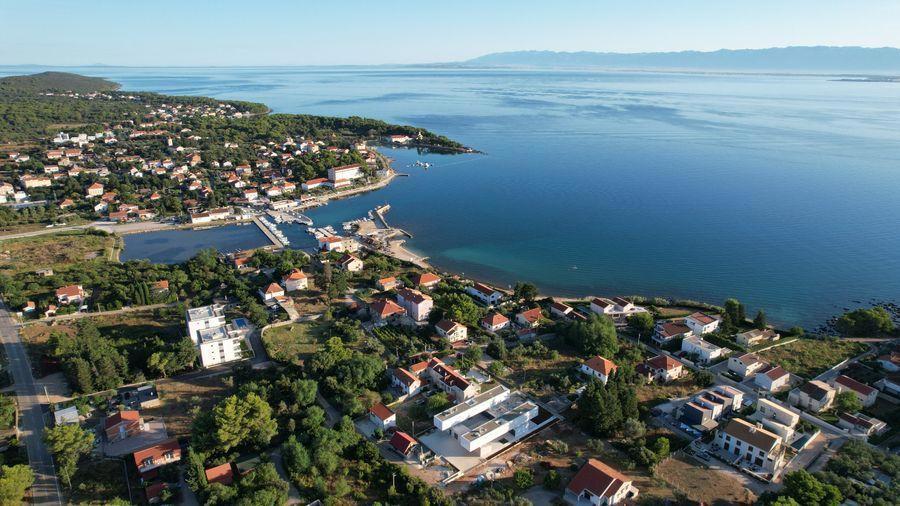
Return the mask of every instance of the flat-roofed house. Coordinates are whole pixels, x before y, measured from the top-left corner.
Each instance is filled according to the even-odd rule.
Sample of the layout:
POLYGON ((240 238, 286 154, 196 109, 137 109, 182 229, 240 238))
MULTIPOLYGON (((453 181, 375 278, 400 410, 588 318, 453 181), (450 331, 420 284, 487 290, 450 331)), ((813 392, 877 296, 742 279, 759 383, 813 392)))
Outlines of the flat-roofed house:
POLYGON ((328 169, 328 178, 332 183, 344 180, 351 181, 365 176, 359 164, 353 164, 351 165, 347 165, 336 167, 332 167, 328 169))
POLYGON ((874 404, 877 398, 878 393, 877 389, 855 380, 845 375, 840 375, 833 380, 832 384, 838 393, 847 391, 852 392, 858 397, 864 407, 868 407, 874 404))
POLYGON ((826 383, 818 380, 812 380, 791 391, 788 397, 788 402, 796 407, 817 413, 829 409, 834 399, 836 393, 835 389, 826 383))
POLYGON ((598 355, 591 358, 580 365, 579 370, 583 373, 598 379, 605 384, 610 376, 618 369, 617 365, 612 361, 601 356, 598 355))
POLYGON ((464 340, 467 338, 467 327, 460 323, 445 319, 438 322, 435 326, 437 332, 440 336, 445 338, 452 343, 464 340))
POLYGON ((713 332, 717 329, 720 323, 720 318, 701 312, 695 312, 684 319, 685 324, 689 327, 694 335, 699 336, 713 332))
POLYGON ((564 499, 571 504, 579 505, 612 506, 624 503, 637 497, 639 492, 637 488, 633 486, 632 480, 599 460, 591 458, 572 479, 566 488, 564 495, 564 499))

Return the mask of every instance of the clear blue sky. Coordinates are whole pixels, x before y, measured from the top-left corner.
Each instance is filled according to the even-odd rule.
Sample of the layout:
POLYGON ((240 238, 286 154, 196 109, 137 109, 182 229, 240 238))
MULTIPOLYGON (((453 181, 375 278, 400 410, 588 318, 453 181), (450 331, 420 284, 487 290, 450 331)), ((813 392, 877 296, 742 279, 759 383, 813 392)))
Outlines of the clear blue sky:
POLYGON ((71 65, 102 63, 116 65, 290 65, 420 63, 462 60, 492 52, 530 49, 625 52, 754 48, 794 45, 847 45, 900 47, 900 0, 638 0, 508 1, 504 0, 392 1, 323 0, 319 1, 151 0, 146 1, 116 0, 0 0, 0 65, 21 64, 71 65))

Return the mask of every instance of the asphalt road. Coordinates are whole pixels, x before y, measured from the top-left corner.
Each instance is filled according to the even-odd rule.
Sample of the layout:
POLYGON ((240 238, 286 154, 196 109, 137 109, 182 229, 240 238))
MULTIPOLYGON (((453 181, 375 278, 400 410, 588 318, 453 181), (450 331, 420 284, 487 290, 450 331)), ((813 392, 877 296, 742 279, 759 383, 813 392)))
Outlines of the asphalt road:
POLYGON ((27 355, 24 346, 20 340, 17 325, 10 315, 4 303, 0 302, 0 334, 9 362, 9 366, 18 400, 20 428, 20 441, 26 445, 30 465, 35 472, 35 482, 31 490, 33 504, 63 505, 58 482, 53 463, 52 457, 43 441, 44 423, 41 404, 27 355))

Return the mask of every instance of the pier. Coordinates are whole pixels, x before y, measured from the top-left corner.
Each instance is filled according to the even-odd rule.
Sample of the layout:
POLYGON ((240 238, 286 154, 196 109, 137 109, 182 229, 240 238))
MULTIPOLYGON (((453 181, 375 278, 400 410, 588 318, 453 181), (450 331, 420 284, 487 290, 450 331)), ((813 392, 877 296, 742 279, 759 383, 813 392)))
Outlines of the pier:
POLYGON ((253 221, 272 243, 278 248, 284 248, 285 246, 280 239, 273 234, 267 227, 265 227, 258 217, 254 217, 253 221))

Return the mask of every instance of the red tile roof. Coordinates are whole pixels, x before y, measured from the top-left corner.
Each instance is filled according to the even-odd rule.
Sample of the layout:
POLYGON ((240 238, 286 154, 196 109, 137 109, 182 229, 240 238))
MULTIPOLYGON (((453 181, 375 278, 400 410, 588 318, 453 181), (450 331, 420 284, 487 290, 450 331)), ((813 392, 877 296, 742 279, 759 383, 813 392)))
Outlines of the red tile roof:
POLYGON ((447 333, 451 332, 461 324, 450 320, 444 319, 438 322, 435 326, 440 329, 447 333))
POLYGON ((83 291, 82 287, 78 285, 69 285, 62 287, 58 288, 55 293, 57 297, 63 296, 70 297, 78 296, 82 295, 83 291))
POLYGON ((669 371, 683 365, 680 362, 667 355, 659 355, 649 359, 646 362, 648 366, 655 370, 664 370, 669 371))
POLYGON ((378 403, 370 407, 369 412, 373 414, 383 421, 387 420, 395 414, 393 411, 382 403, 378 403))
POLYGON ((285 281, 290 280, 295 280, 304 279, 309 277, 299 269, 294 269, 283 278, 285 281))
POLYGON ((539 321, 542 316, 540 308, 534 308, 527 310, 520 313, 516 316, 520 316, 528 322, 533 323, 539 321))
POLYGON ((398 297, 401 297, 405 300, 413 303, 418 305, 432 298, 428 296, 417 290, 406 288, 401 288, 397 293, 398 297))
POLYGON ((833 381, 862 395, 867 396, 876 391, 874 388, 853 379, 844 375, 840 375, 833 381))
POLYGON ((151 457, 154 461, 161 459, 168 452, 174 452, 180 460, 180 446, 175 438, 170 439, 162 442, 136 451, 133 453, 133 457, 136 467, 141 468, 144 460, 151 457))
POLYGON ((428 285, 436 283, 442 279, 440 277, 432 273, 427 272, 413 278, 413 282, 417 285, 428 285))
POLYGON ((702 312, 696 312, 688 316, 691 318, 705 325, 712 323, 717 319, 702 312))
POLYGON ((610 360, 598 355, 585 362, 588 367, 604 375, 608 376, 617 370, 616 364, 610 360))
POLYGON ((384 299, 373 302, 370 306, 370 310, 381 318, 385 318, 397 314, 405 314, 406 310, 395 302, 389 299, 384 299))
POLYGON ((596 496, 608 498, 613 497, 621 488, 632 480, 600 461, 595 459, 589 459, 589 461, 582 467, 569 484, 567 489, 576 495, 580 495, 584 490, 588 490, 596 496))
POLYGON ((205 473, 207 480, 210 484, 215 483, 219 483, 223 485, 230 485, 234 479, 234 471, 230 462, 205 470, 205 473))
POLYGON ((506 317, 498 313, 490 313, 483 318, 482 322, 490 326, 496 326, 505 323, 509 321, 506 317))
POLYGON ((135 422, 140 420, 140 415, 138 411, 134 410, 127 410, 125 411, 121 411, 113 415, 107 417, 105 421, 105 429, 108 429, 122 422, 135 422))
POLYGON ((405 369, 401 368, 396 368, 393 372, 394 376, 404 384, 404 385, 409 386, 418 381, 418 378, 413 374, 405 369))
POLYGON ((283 292, 283 288, 279 285, 276 283, 271 283, 271 284, 267 286, 264 292, 264 293, 269 294, 283 292))
POLYGON ((391 446, 404 455, 408 454, 409 452, 417 443, 415 439, 402 431, 396 431, 390 441, 391 446))

